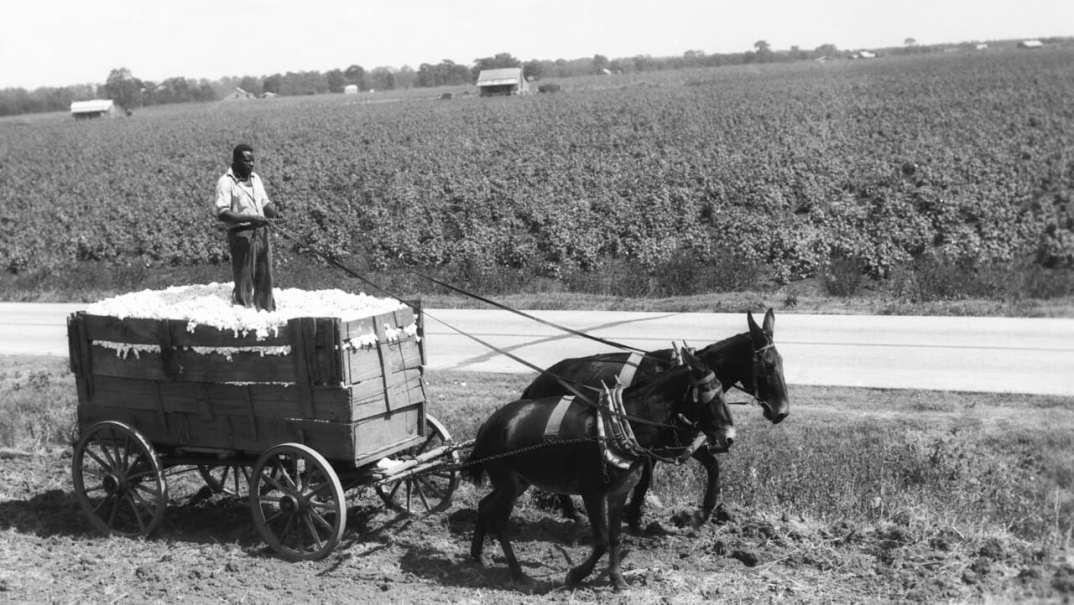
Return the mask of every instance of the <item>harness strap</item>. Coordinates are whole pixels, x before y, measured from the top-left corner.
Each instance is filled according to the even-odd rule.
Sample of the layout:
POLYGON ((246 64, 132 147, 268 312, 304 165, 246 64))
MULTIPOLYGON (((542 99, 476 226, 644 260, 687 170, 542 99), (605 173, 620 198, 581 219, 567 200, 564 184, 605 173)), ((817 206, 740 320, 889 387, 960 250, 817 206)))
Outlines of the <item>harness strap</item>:
POLYGON ((632 352, 626 360, 617 377, 618 384, 627 387, 632 385, 637 371, 641 363, 645 356, 637 352, 632 352))
POLYGON ((556 405, 548 419, 543 435, 545 439, 552 438, 559 436, 563 420, 567 411, 575 400, 575 396, 563 396, 556 405))

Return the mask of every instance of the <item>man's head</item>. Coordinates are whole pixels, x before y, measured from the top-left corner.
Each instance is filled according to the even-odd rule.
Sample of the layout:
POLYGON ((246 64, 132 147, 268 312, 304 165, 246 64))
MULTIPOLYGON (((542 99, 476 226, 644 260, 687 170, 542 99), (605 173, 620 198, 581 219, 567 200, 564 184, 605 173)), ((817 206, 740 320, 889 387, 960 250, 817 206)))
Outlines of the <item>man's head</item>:
POLYGON ((250 145, 244 144, 239 144, 233 149, 232 170, 236 176, 242 179, 248 178, 252 172, 254 165, 254 156, 253 149, 250 145))

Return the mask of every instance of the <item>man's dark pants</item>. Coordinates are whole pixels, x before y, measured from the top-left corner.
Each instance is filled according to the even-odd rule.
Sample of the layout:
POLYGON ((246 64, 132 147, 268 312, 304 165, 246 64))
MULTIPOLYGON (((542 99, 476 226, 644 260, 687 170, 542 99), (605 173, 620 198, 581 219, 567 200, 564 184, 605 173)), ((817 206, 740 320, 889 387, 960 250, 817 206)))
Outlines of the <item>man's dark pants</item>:
POLYGON ((229 230, 228 240, 234 279, 233 303, 248 307, 253 306, 260 310, 275 311, 275 304, 273 296, 272 253, 268 227, 248 227, 229 230))

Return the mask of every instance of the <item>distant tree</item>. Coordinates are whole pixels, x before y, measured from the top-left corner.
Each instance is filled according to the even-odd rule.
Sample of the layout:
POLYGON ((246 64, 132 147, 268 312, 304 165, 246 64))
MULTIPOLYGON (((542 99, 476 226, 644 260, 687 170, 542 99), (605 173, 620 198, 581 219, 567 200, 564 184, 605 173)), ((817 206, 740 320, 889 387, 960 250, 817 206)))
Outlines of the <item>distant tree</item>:
POLYGON ((601 54, 595 54, 593 57, 593 64, 592 66, 593 72, 598 74, 603 72, 604 70, 609 69, 609 59, 605 56, 601 54))
POLYGON ((239 83, 239 87, 248 92, 255 95, 260 96, 263 91, 262 82, 259 78, 251 76, 243 76, 239 83))
POLYGON ((528 79, 539 80, 544 76, 545 70, 545 63, 539 60, 534 59, 523 63, 523 75, 528 79))
POLYGON ((111 70, 106 81, 104 88, 106 97, 113 100, 116 104, 125 109, 129 110, 142 105, 142 91, 143 85, 141 81, 133 76, 128 68, 123 67, 111 70))
POLYGON ((688 66, 694 66, 703 64, 705 59, 705 53, 701 50, 688 50, 683 53, 683 62, 688 66))
POLYGON ((403 65, 395 74, 395 87, 398 89, 407 89, 415 86, 417 75, 414 69, 407 65, 403 65))
POLYGON ((395 88, 395 75, 390 67, 383 66, 373 69, 370 75, 370 81, 371 87, 375 90, 391 90, 395 88))
POLYGON ((650 55, 637 55, 632 58, 633 67, 634 71, 641 72, 648 71, 656 69, 657 63, 650 55))
POLYGON ((325 78, 329 92, 338 93, 342 93, 346 84, 346 80, 343 72, 339 69, 334 69, 325 73, 325 78))
POLYGON ((917 43, 916 39, 912 37, 907 37, 904 41, 904 45, 909 47, 910 46, 915 46, 917 43))
POLYGON ((769 43, 764 40, 759 40, 754 43, 755 56, 754 54, 756 62, 768 62, 774 60, 774 54, 769 43))
POLYGON ((358 86, 360 90, 367 90, 368 86, 366 80, 366 70, 358 64, 352 64, 343 71, 347 84, 353 84, 358 86))
POLYGON ((830 43, 826 43, 817 47, 814 51, 815 57, 833 57, 838 55, 839 51, 835 45, 830 43))
POLYGON ((264 93, 281 94, 281 89, 283 76, 278 73, 265 77, 262 84, 264 93))

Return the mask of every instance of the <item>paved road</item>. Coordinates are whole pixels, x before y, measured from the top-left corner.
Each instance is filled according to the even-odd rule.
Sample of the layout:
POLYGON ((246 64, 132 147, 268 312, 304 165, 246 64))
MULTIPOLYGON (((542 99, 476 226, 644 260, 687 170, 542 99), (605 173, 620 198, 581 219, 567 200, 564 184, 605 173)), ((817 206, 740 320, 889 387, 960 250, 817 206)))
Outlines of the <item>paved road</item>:
MULTIPOLYGON (((855 316, 776 314, 775 339, 783 358, 788 383, 794 384, 1074 395, 1074 319, 855 316)), ((426 345, 431 369, 530 373, 528 368, 452 331, 445 324, 460 328, 537 365, 546 366, 562 358, 608 350, 604 345, 569 335, 503 311, 427 309, 426 345)), ((667 347, 672 339, 684 339, 698 347, 746 330, 745 314, 604 312, 594 311, 539 311, 532 314, 598 336, 647 349, 667 347)), ((65 317, 84 305, 0 303, 0 354, 66 355, 65 317)))

